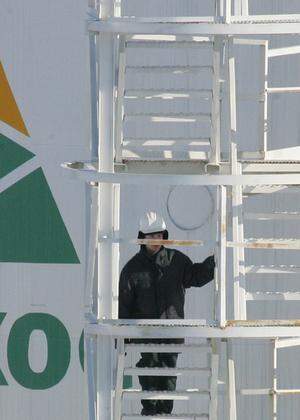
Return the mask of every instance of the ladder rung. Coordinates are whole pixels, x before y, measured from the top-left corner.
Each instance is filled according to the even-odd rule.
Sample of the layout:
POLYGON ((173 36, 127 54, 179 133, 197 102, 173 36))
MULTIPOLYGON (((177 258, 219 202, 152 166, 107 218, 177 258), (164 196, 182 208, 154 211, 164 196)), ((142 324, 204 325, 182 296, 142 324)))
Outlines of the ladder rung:
POLYGON ((212 71, 213 67, 210 65, 204 65, 200 66, 127 66, 126 68, 126 72, 128 71, 138 73, 163 73, 165 72, 170 73, 170 72, 178 74, 193 73, 198 73, 202 71, 208 70, 212 71))
POLYGON ((168 414, 152 415, 148 415, 148 416, 137 414, 126 414, 122 415, 121 419, 124 420, 153 420, 173 420, 171 419, 178 420, 196 420, 209 419, 209 414, 203 414, 174 414, 166 415, 168 414))
POLYGON ((289 338, 285 339, 281 339, 275 340, 275 348, 278 349, 295 347, 300 346, 300 338, 289 338))
POLYGON ((256 187, 251 186, 247 186, 243 188, 244 195, 245 194, 249 195, 262 194, 267 194, 282 193, 287 194, 285 193, 299 194, 300 190, 299 187, 291 187, 275 185, 263 185, 261 186, 254 186, 256 187))
POLYGON ((178 420, 196 420, 209 419, 209 414, 203 414, 174 414, 166 415, 168 414, 152 415, 148 415, 148 416, 137 414, 129 415, 131 414, 126 414, 122 415, 121 419, 124 420, 155 420, 173 420, 171 419, 178 420))
POLYGON ((266 90, 266 92, 270 94, 277 93, 300 93, 300 87, 268 87, 266 90))
POLYGON ((123 395, 128 397, 139 398, 149 400, 178 400, 176 401, 184 400, 188 400, 191 398, 199 396, 209 396, 210 392, 205 389, 197 389, 182 391, 149 391, 133 390, 129 389, 123 391, 123 395))
POLYGON ((134 121, 138 118, 143 118, 150 121, 155 122, 170 122, 193 123, 199 121, 211 121, 211 113, 196 113, 198 114, 190 113, 170 113, 166 114, 162 113, 132 113, 124 115, 124 121, 134 121))
POLYGON ((170 40, 150 40, 141 39, 131 40, 126 42, 126 47, 129 48, 192 48, 210 47, 214 44, 207 38, 203 37, 198 40, 184 40, 180 41, 170 40))
POLYGON ((230 241, 226 243, 228 247, 237 248, 243 248, 264 249, 300 249, 300 240, 296 239, 276 239, 258 238, 252 239, 250 238, 242 242, 234 242, 230 241))
POLYGON ((272 391, 270 388, 265 388, 267 389, 261 388, 257 388, 253 389, 242 389, 238 392, 242 395, 246 396, 263 395, 270 395, 272 391))
POLYGON ((124 138, 122 144, 124 146, 129 146, 127 145, 133 146, 154 147, 172 147, 172 151, 174 147, 181 147, 181 151, 183 146, 197 146, 199 147, 210 146, 210 139, 208 138, 199 139, 195 138, 188 139, 184 138, 163 138, 159 139, 159 138, 155 139, 151 138, 124 138))
POLYGON ((141 245, 160 245, 173 246, 171 245, 180 246, 203 246, 205 242, 198 240, 178 240, 174 239, 174 240, 153 239, 135 239, 130 241, 130 243, 135 243, 141 245))
POLYGON ((300 299, 300 292, 256 292, 252 293, 248 292, 246 294, 246 300, 251 301, 249 300, 266 301, 299 301, 300 299))
POLYGON ((212 42, 213 37, 203 36, 193 36, 185 35, 177 36, 179 35, 153 34, 130 34, 128 35, 127 36, 127 41, 143 41, 147 42, 158 41, 163 42, 167 41, 176 42, 186 41, 201 42, 212 42))
POLYGON ((203 373, 211 373, 211 369, 206 367, 207 368, 124 368, 124 374, 127 375, 150 376, 170 376, 193 375, 197 375, 203 373))
POLYGON ((269 220, 299 220, 300 218, 300 213, 298 212, 275 212, 273 213, 244 213, 244 218, 248 220, 260 220, 264 221, 269 220))
POLYGON ((293 46, 278 48, 268 49, 267 55, 268 53, 268 58, 279 57, 289 55, 300 54, 300 47, 299 45, 295 45, 293 46))
POLYGON ((251 24, 260 23, 296 23, 300 22, 300 15, 298 14, 272 14, 268 15, 259 15, 235 16, 231 16, 231 23, 247 23, 251 24))
POLYGON ((300 389, 277 389, 275 393, 279 395, 298 394, 300 394, 300 389))
POLYGON ((193 96, 200 97, 206 99, 210 99, 212 96, 212 89, 178 89, 174 90, 170 89, 129 89, 124 91, 124 96, 126 99, 133 98, 131 99, 142 98, 152 98, 171 99, 190 98, 193 96))
POLYGON ((211 352, 211 345, 204 343, 199 344, 125 344, 125 352, 132 351, 146 352, 153 353, 151 352, 168 353, 173 353, 171 352, 178 353, 184 352, 187 350, 193 350, 197 349, 199 351, 204 350, 207 352, 211 352))
POLYGON ((295 274, 300 273, 300 268, 299 266, 291 265, 281 265, 275 266, 277 265, 264 266, 266 265, 256 266, 253 265, 245 267, 245 274, 295 274))

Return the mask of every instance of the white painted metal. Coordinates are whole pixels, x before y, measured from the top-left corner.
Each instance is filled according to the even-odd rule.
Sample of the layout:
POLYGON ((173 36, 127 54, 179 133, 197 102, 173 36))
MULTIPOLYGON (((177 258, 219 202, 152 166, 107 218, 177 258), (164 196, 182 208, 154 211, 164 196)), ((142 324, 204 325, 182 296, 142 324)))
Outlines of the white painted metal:
POLYGON ((83 169, 79 171, 68 167, 72 175, 88 182, 115 183, 122 184, 130 184, 135 185, 139 184, 158 185, 186 185, 223 185, 227 186, 234 185, 250 185, 254 186, 281 185, 300 185, 300 176, 298 173, 292 174, 283 174, 279 175, 275 174, 253 175, 241 175, 237 176, 225 175, 182 175, 150 174, 144 175, 140 174, 126 173, 98 172, 93 169, 83 169))
POLYGON ((300 54, 300 46, 298 45, 294 45, 294 46, 279 48, 273 48, 268 50, 268 56, 269 58, 278 57, 289 55, 300 54))
POLYGON ((273 358, 272 363, 273 361, 273 376, 272 391, 271 396, 272 396, 271 400, 272 408, 272 414, 273 420, 277 420, 278 418, 277 413, 278 415, 278 404, 277 393, 278 373, 277 353, 276 344, 276 339, 271 341, 272 346, 273 358))
MULTIPOLYGON (((217 185, 219 199, 218 214, 219 220, 218 251, 217 260, 218 270, 219 326, 205 326, 201 323, 185 321, 163 323, 149 320, 145 323, 139 320, 127 325, 124 321, 118 324, 104 323, 97 325, 90 325, 87 329, 87 334, 106 335, 124 337, 155 337, 159 338, 174 337, 265 337, 287 337, 299 334, 299 322, 295 320, 252 325, 248 324, 236 324, 232 321, 227 322, 226 300, 227 296, 226 275, 226 247, 234 247, 234 278, 238 279, 236 283, 235 303, 239 304, 234 315, 235 321, 246 320, 246 301, 251 299, 260 300, 298 300, 298 292, 269 292, 245 293, 244 274, 244 248, 300 249, 299 240, 269 239, 244 239, 242 210, 243 202, 242 185, 253 185, 252 192, 260 186, 265 189, 283 188, 279 186, 300 184, 299 169, 295 165, 287 163, 286 167, 266 162, 264 167, 259 163, 248 163, 241 165, 238 159, 243 152, 239 153, 235 138, 237 129, 235 78, 235 57, 233 53, 233 44, 246 45, 258 45, 261 50, 261 70, 262 76, 259 97, 261 109, 261 121, 262 151, 251 152, 251 157, 267 158, 267 97, 268 93, 298 92, 299 88, 283 87, 284 88, 268 87, 268 58, 287 54, 279 49, 268 53, 268 42, 263 40, 236 40, 230 39, 229 76, 231 147, 230 165, 220 165, 221 171, 218 175, 181 176, 176 175, 120 173, 114 174, 114 167, 92 173, 91 168, 84 168, 82 178, 88 181, 111 184, 174 185, 217 185), (226 230, 227 221, 226 210, 226 186, 232 186, 232 204, 237 211, 233 213, 233 241, 227 241, 226 230), (287 172, 279 176, 279 172, 287 172), (250 173, 255 175, 244 175, 250 173)), ((177 34, 245 34, 249 33, 262 34, 299 32, 299 15, 249 16, 248 1, 238 0, 233 2, 226 0, 224 21, 214 17, 170 18, 109 18, 101 22, 93 22, 89 24, 90 30, 111 33, 130 33, 134 34, 126 44, 126 48, 182 48, 199 45, 193 41, 176 39, 177 34), (156 39, 145 38, 145 34, 155 34, 156 39), (158 33, 174 38, 162 40, 158 33), (143 34, 140 38, 133 39, 139 33, 143 34)), ((125 141, 132 143, 151 141, 152 148, 159 138, 123 138, 122 129, 122 121, 150 120, 155 122, 176 121, 191 122, 203 117, 212 117, 212 126, 210 162, 218 165, 221 157, 220 148, 220 61, 222 37, 216 37, 208 41, 214 45, 213 61, 213 90, 171 90, 147 89, 125 90, 124 79, 118 82, 119 96, 134 99, 168 100, 190 98, 209 99, 212 95, 212 114, 188 112, 128 112, 124 115, 119 109, 116 125, 116 131, 119 145, 125 141)), ((211 69, 211 66, 130 65, 126 69, 127 73, 135 73, 146 74, 172 72, 180 73, 198 72, 200 68, 211 69)), ((235 381, 234 360, 230 349, 227 360, 230 416, 230 420, 236 420, 235 381)), ((298 272, 295 266, 282 267, 274 266, 250 266, 246 268, 247 274, 268 274, 285 273, 294 274, 298 272)), ((132 398, 140 397, 156 399, 163 396, 170 399, 185 398, 190 394, 185 391, 173 393, 150 393, 133 391, 122 392, 132 398)), ((284 218, 289 220, 298 219, 295 213, 271 214, 261 212, 256 214, 249 213, 246 220, 266 218, 273 220, 284 218)), ((211 381, 211 390, 204 393, 211 395, 210 420, 217 419, 216 399, 211 397, 217 395, 217 382, 211 381)), ((273 414, 277 411, 275 394, 293 392, 289 390, 277 390, 275 381, 272 389, 266 391, 261 389, 243 391, 272 394, 273 414)), ((124 373, 133 374, 162 375, 167 373, 161 369, 149 369, 126 368, 124 373)), ((120 405, 121 374, 119 373, 116 397, 118 401, 116 411, 118 420, 121 418, 120 405)), ((212 371, 217 375, 219 354, 212 353, 212 371)), ((191 369, 178 368, 168 371, 178 375, 189 373, 191 369)), ((122 164, 122 147, 118 148, 116 161, 122 164)), ((162 139, 163 146, 173 146, 171 139, 162 139)), ((111 232, 99 229, 108 239, 111 232)), ((173 241, 175 245, 188 244, 183 241, 173 241)), ((143 345, 136 345, 135 350, 143 350, 143 345)), ((168 153, 163 158, 172 159, 172 154, 168 153)), ((220 2, 220 10, 224 12, 223 2, 220 2)), ((160 350, 162 348, 155 345, 152 349, 160 350)), ((204 371, 196 368, 193 373, 204 371)), ((122 74, 126 74, 124 64, 122 74)), ((296 54, 297 48, 290 52, 296 54)), ((180 139, 173 139, 177 144, 180 139)), ((187 141, 192 139, 181 139, 187 141)))
POLYGON ((258 238, 254 239, 245 239, 245 241, 239 243, 228 241, 227 244, 228 247, 240 247, 244 248, 263 249, 300 249, 300 240, 296 239, 269 239, 258 238))
POLYGON ((205 389, 194 389, 186 391, 142 391, 131 389, 133 390, 124 390, 123 393, 124 397, 136 399, 137 397, 142 399, 149 400, 157 400, 162 399, 167 400, 184 401, 203 396, 209 396, 209 391, 205 389))
POLYGON ((124 103, 123 105, 125 90, 125 70, 126 66, 125 43, 125 36, 120 36, 118 43, 118 79, 116 93, 117 97, 116 98, 115 126, 115 162, 122 162, 122 154, 123 130, 123 125, 122 123, 124 115, 124 103))
POLYGON ((154 321, 152 326, 138 325, 122 325, 118 326, 99 323, 87 325, 85 333, 89 335, 104 335, 116 337, 145 338, 146 333, 148 338, 186 338, 188 337, 195 338, 262 338, 266 339, 280 337, 300 337, 300 320, 291 320, 235 321, 227 321, 228 326, 222 327, 197 325, 188 326, 188 322, 184 329, 181 325, 176 328, 176 323, 172 321, 175 325, 171 326, 162 326, 156 327, 154 321))
POLYGON ((210 355, 211 361, 211 367, 210 371, 211 375, 210 380, 210 393, 209 414, 209 420, 217 420, 218 418, 218 388, 219 366, 219 359, 220 357, 217 350, 217 345, 216 341, 212 340, 211 342, 212 348, 212 354, 210 355))
MULTIPOLYGON (((114 86, 114 42, 112 34, 101 34, 98 41, 99 55, 99 128, 99 171, 113 171, 114 150, 113 131, 113 110, 114 100, 113 96, 114 86)), ((97 420, 111 420, 112 398, 112 368, 113 364, 111 348, 112 344, 110 337, 99 337, 97 344, 97 420)), ((113 294, 113 264, 118 262, 113 260, 113 243, 101 241, 98 246, 98 318, 113 318, 112 296, 113 294)), ((111 237, 113 230, 113 184, 99 184, 99 232, 105 232, 111 237)), ((100 18, 105 19, 113 15, 114 11, 114 2, 110 0, 101 1, 100 18)))
POLYGON ((219 321, 221 326, 225 326, 227 318, 226 317, 226 260, 227 228, 227 212, 226 206, 227 202, 226 197, 226 188, 223 186, 219 187, 218 196, 219 232, 218 230, 219 239, 217 258, 217 268, 218 296, 219 317, 219 321))
POLYGON ((184 35, 271 35, 298 34, 300 31, 300 19, 289 19, 285 22, 281 22, 276 16, 273 18, 260 20, 252 17, 242 17, 237 18, 229 15, 229 12, 226 19, 230 19, 231 24, 227 23, 213 23, 214 17, 206 18, 194 18, 192 19, 186 18, 176 23, 176 19, 166 19, 164 23, 159 19, 150 22, 144 19, 133 19, 128 18, 114 19, 108 19, 105 21, 90 21, 88 24, 88 29, 93 32, 110 33, 141 34, 184 35))
POLYGON ((232 344, 231 340, 227 340, 226 344, 227 356, 227 361, 228 391, 229 413, 229 420, 236 420, 237 418, 236 405, 236 394, 235 371, 235 365, 232 353, 232 344))
POLYGON ((113 413, 114 420, 121 420, 122 416, 122 394, 123 388, 124 366, 125 355, 124 344, 124 340, 118 339, 117 342, 117 357, 116 380, 115 390, 114 403, 114 415, 113 413))
MULTIPOLYGON (((208 419, 210 415, 206 414, 202 414, 196 413, 198 414, 177 414, 167 415, 151 416, 147 416, 146 419, 151 420, 197 420, 208 419)), ((139 415, 123 415, 121 420, 145 420, 145 416, 139 415)))
MULTIPOLYGON (((209 419, 208 414, 202 414, 196 413, 198 414, 177 414, 167 415, 151 416, 147 416, 146 419, 151 420, 196 420, 209 419)), ((145 416, 139 415, 123 415, 121 420, 145 420, 145 416)))
POLYGON ((215 165, 219 164, 221 156, 220 143, 220 125, 221 121, 220 108, 220 78, 221 54, 223 42, 221 37, 215 37, 213 45, 213 79, 212 102, 212 112, 211 116, 212 120, 211 135, 211 140, 210 163, 215 165))
POLYGON ((146 99, 154 98, 160 98, 165 100, 169 99, 180 98, 190 98, 192 97, 208 99, 212 96, 212 90, 210 89, 163 89, 164 88, 158 89, 150 89, 129 90, 125 90, 125 98, 148 98, 146 99))
MULTIPOLYGON (((236 176, 241 175, 242 171, 241 165, 238 161, 238 153, 236 140, 237 122, 236 99, 236 88, 235 61, 233 51, 233 40, 231 38, 228 46, 228 72, 229 94, 229 105, 230 131, 229 135, 230 141, 230 151, 231 173, 236 176)), ((240 248, 234 247, 233 252, 234 300, 234 319, 246 319, 245 288, 244 261, 244 249, 240 248)), ((242 198, 242 186, 232 186, 232 237, 234 242, 243 242, 244 235, 243 230, 243 222, 242 207, 243 203, 242 198)))
POLYGON ((197 375, 205 373, 211 375, 211 368, 125 368, 123 372, 127 375, 153 376, 168 376, 197 375))
POLYGON ((273 265, 267 266, 261 265, 263 266, 255 266, 251 265, 253 266, 246 266, 245 269, 246 274, 296 274, 300 273, 300 267, 291 265, 290 266, 286 265, 281 265, 277 266, 273 265))
POLYGON ((207 344, 194 344, 196 345, 188 344, 181 345, 177 344, 162 344, 158 345, 152 344, 125 344, 125 351, 129 351, 150 352, 169 353, 173 352, 176 353, 180 353, 186 351, 190 349, 197 349, 198 351, 211 352, 211 346, 207 344))

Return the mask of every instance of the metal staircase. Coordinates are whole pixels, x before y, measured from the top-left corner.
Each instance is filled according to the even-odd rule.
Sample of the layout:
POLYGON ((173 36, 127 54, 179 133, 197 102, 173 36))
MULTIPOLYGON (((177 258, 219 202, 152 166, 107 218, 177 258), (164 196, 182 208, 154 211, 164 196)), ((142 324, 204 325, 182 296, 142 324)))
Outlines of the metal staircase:
POLYGON ((181 37, 156 35, 150 36, 122 36, 119 41, 116 134, 116 162, 122 162, 130 160, 208 160, 211 152, 211 145, 219 144, 220 130, 220 63, 221 45, 217 38, 201 37, 181 37), (174 83, 181 87, 173 89, 174 83))
POLYGON ((270 95, 300 92, 300 87, 274 87, 269 85, 268 75, 269 61, 276 57, 300 53, 299 45, 270 50, 267 38, 273 34, 300 34, 300 15, 250 15, 251 2, 247 0, 215 1, 214 16, 192 17, 137 18, 120 16, 120 1, 103 0, 99 17, 95 11, 87 24, 90 35, 93 146, 98 152, 97 162, 67 164, 74 174, 94 187, 90 223, 91 229, 86 294, 86 310, 89 314, 86 328, 90 413, 90 420, 127 420, 145 418, 137 413, 124 413, 124 402, 129 399, 170 399, 174 400, 207 399, 206 412, 182 413, 149 418, 182 420, 219 419, 240 420, 236 402, 236 395, 266 395, 272 398, 272 420, 278 420, 277 399, 279 395, 298 394, 299 390, 277 388, 277 353, 279 349, 299 345, 300 320, 249 319, 246 306, 249 301, 300 300, 299 292, 255 291, 248 289, 253 275, 299 275, 299 265, 261 264, 253 258, 249 259, 248 250, 255 255, 258 249, 300 249, 300 239, 247 238, 247 222, 299 220, 298 212, 281 212, 269 213, 262 210, 247 211, 248 202, 256 195, 262 196, 280 191, 297 191, 300 184, 300 157, 297 150, 270 150, 268 138, 268 99, 270 95), (211 325, 195 320, 117 320, 119 244, 122 239, 119 232, 120 196, 119 185, 157 186, 162 185, 190 185, 215 186, 217 199, 216 281, 215 288, 216 316, 211 325), (249 152, 240 150, 237 138, 236 45, 258 47, 260 52, 261 83, 257 102, 260 112, 259 132, 252 135, 259 139, 259 150, 249 152), (193 346, 125 344, 124 338, 199 338, 208 340, 208 348, 196 347, 211 353, 207 366, 181 367, 170 369, 138 368, 125 364, 132 352, 183 352, 185 357, 193 346), (273 363, 272 385, 267 389, 236 389, 234 342, 242 338, 271 340, 273 363), (172 393, 123 388, 123 375, 191 376, 208 378, 207 387, 192 390, 187 387, 172 393), (221 370, 225 371, 226 409, 218 417, 218 381, 221 370), (98 257, 97 290, 92 291, 96 253, 98 257), (93 295, 97 295, 97 317, 91 316, 93 295), (221 364, 222 352, 221 340, 225 341, 227 351, 221 364), (222 118, 227 121, 228 130, 221 130, 222 118), (113 338, 119 343, 115 353, 113 338), (174 79, 181 82, 174 89, 174 79), (233 301, 228 297, 233 288, 233 301), (96 379, 92 378, 97 365, 96 379), (100 49, 97 57, 95 45, 100 49), (224 104, 227 114, 221 109, 224 104))
POLYGON ((169 419, 194 420, 207 419, 212 420, 217 419, 217 397, 219 356, 216 351, 216 343, 210 340, 206 343, 196 344, 124 344, 124 340, 118 339, 116 384, 114 408, 114 420, 127 420, 148 418, 153 419, 169 419), (186 413, 167 415, 142 416, 138 414, 126 414, 122 413, 122 401, 129 398, 138 399, 153 399, 158 400, 170 399, 176 401, 188 401, 195 398, 203 398, 207 400, 207 413, 186 413), (183 353, 187 359, 189 355, 189 350, 194 350, 207 353, 208 366, 202 367, 197 366, 193 367, 165 368, 147 368, 125 367, 125 355, 132 352, 155 353, 183 353), (189 377, 193 376, 207 379, 207 387, 192 389, 191 388, 173 391, 144 391, 133 389, 123 389, 123 379, 124 375, 141 376, 180 376, 185 375, 189 377))

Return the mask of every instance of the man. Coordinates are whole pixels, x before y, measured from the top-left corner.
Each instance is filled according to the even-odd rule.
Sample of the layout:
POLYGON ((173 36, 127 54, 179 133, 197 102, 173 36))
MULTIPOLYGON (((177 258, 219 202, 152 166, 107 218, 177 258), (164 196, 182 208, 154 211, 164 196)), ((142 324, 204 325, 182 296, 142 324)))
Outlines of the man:
MULTIPOLYGON (((126 264, 121 273, 119 287, 119 318, 124 319, 179 319, 184 318, 185 289, 193 286, 202 287, 213 279, 215 263, 214 256, 210 256, 202 263, 192 263, 188 256, 177 250, 166 248, 160 245, 152 245, 142 245, 140 251, 126 264)), ((154 212, 148 212, 140 221, 139 239, 168 239, 168 232, 163 218, 154 212)), ((143 353, 136 367, 176 367, 177 353, 143 353)), ((163 390, 174 391, 176 387, 176 377, 139 376, 139 381, 143 390, 156 391, 163 390)), ((167 400, 142 400, 142 415, 171 414, 173 407, 173 401, 167 400)), ((179 343, 184 341, 179 339, 175 340, 142 340, 160 343, 179 343)))

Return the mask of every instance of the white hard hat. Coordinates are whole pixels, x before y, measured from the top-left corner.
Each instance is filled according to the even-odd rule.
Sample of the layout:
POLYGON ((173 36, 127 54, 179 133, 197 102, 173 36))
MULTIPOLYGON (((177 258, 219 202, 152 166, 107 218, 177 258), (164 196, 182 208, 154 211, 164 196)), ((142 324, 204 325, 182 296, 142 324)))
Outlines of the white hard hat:
POLYGON ((139 231, 143 233, 144 234, 148 234, 158 232, 162 232, 166 230, 166 224, 164 220, 160 215, 153 211, 148 211, 145 215, 141 217, 139 224, 139 231))

